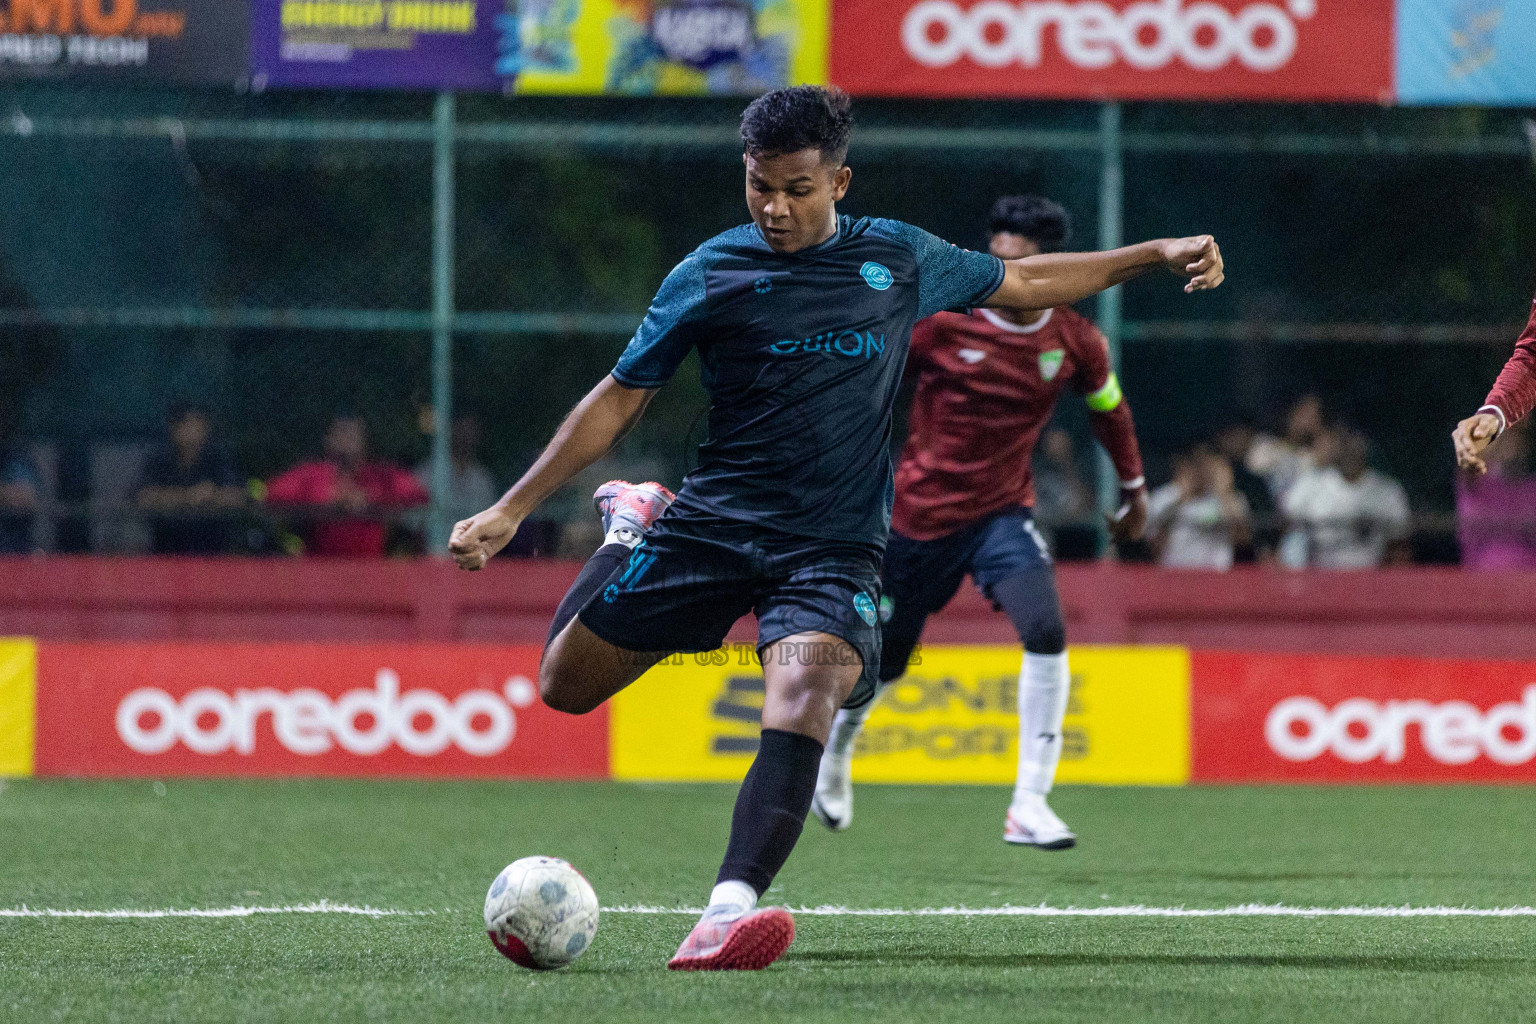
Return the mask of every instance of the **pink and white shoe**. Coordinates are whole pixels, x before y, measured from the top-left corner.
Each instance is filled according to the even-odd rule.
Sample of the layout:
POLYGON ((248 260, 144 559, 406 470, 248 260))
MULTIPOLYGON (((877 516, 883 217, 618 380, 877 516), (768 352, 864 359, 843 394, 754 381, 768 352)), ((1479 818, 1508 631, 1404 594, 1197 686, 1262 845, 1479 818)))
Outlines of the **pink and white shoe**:
POLYGON ((601 515, 605 536, 619 531, 618 541, 632 545, 638 542, 675 499, 673 492, 656 482, 647 482, 636 485, 622 480, 613 480, 602 485, 593 495, 594 504, 601 515))
POLYGON ((791 945, 795 936, 794 920, 789 912, 781 908, 764 908, 733 916, 729 913, 706 913, 690 933, 668 965, 669 970, 762 970, 777 960, 791 945))

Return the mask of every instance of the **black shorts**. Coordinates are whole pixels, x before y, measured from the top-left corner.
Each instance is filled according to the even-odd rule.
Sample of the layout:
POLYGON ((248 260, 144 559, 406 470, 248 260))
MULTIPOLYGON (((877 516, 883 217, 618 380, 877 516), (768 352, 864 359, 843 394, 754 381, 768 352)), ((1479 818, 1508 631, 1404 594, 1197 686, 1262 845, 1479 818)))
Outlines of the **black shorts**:
POLYGON ((993 586, 1020 573, 1039 573, 1041 587, 1049 587, 1054 602, 1054 579, 1049 551, 1027 508, 1015 506, 1000 511, 944 537, 923 541, 892 532, 884 562, 881 614, 885 663, 879 675, 883 682, 902 676, 920 637, 927 617, 947 605, 968 573, 986 597, 993 599, 993 586))
MULTIPOLYGON (((823 632, 845 640, 862 659, 862 674, 844 707, 860 707, 874 698, 880 661, 880 633, 877 610, 880 602, 879 551, 872 546, 780 534, 749 523, 675 506, 662 516, 629 558, 579 612, 579 620, 598 637, 622 649, 639 652, 701 652, 719 649, 733 624, 749 611, 756 613, 759 629, 758 652, 785 637, 808 632, 823 632)), ((798 655, 783 648, 785 658, 798 655)), ((807 651, 806 658, 825 656, 807 651)))

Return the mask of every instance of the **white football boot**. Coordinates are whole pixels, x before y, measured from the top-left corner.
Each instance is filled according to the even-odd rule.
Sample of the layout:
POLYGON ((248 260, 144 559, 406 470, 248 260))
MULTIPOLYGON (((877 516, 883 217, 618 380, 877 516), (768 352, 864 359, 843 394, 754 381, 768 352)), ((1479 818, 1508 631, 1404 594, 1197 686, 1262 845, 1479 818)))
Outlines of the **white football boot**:
POLYGON ((851 751, 839 755, 830 748, 824 753, 821 763, 811 809, 819 821, 831 831, 845 831, 851 823, 853 806, 853 793, 851 781, 851 751))
POLYGON ((1029 793, 1021 795, 1016 794, 1008 810, 1005 826, 1004 841, 1011 844, 1031 846, 1046 850, 1059 850, 1074 847, 1077 837, 1051 809, 1043 795, 1029 793))

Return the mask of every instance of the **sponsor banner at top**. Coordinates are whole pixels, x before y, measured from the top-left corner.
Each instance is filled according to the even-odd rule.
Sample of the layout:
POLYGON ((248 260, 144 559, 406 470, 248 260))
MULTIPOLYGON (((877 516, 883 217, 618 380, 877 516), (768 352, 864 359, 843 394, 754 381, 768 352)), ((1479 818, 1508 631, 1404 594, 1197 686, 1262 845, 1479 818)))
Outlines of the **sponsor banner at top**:
POLYGON ((1536 105, 1536 0, 1399 0, 1397 44, 1397 77, 1399 101, 1412 104, 1536 105))
POLYGON ((0 78, 135 80, 159 79, 235 83, 249 75, 250 6, 235 0, 0 0, 0 78))
POLYGON ((1196 652, 1192 664, 1192 778, 1196 781, 1345 782, 1536 782, 1536 663, 1402 658, 1196 652))
POLYGON ((920 0, 837 0, 834 6, 831 57, 831 80, 856 94, 896 96, 1170 99, 1340 100, 1380 102, 1392 99, 1393 0, 920 0))
POLYGON ((257 0, 254 15, 253 82, 256 87, 450 89, 524 93, 666 95, 754 94, 785 85, 826 80, 827 0, 375 0, 257 0))

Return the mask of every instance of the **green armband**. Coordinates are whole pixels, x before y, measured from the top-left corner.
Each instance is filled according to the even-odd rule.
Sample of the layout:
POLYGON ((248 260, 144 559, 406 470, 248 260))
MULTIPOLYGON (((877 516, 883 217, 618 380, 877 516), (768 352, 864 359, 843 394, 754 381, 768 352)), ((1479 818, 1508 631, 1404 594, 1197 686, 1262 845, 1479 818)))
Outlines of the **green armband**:
POLYGON ((1116 375, 1112 371, 1108 377, 1105 384, 1098 390, 1086 396, 1086 404, 1091 411, 1099 413, 1106 413, 1112 411, 1121 404, 1123 395, 1116 375))

